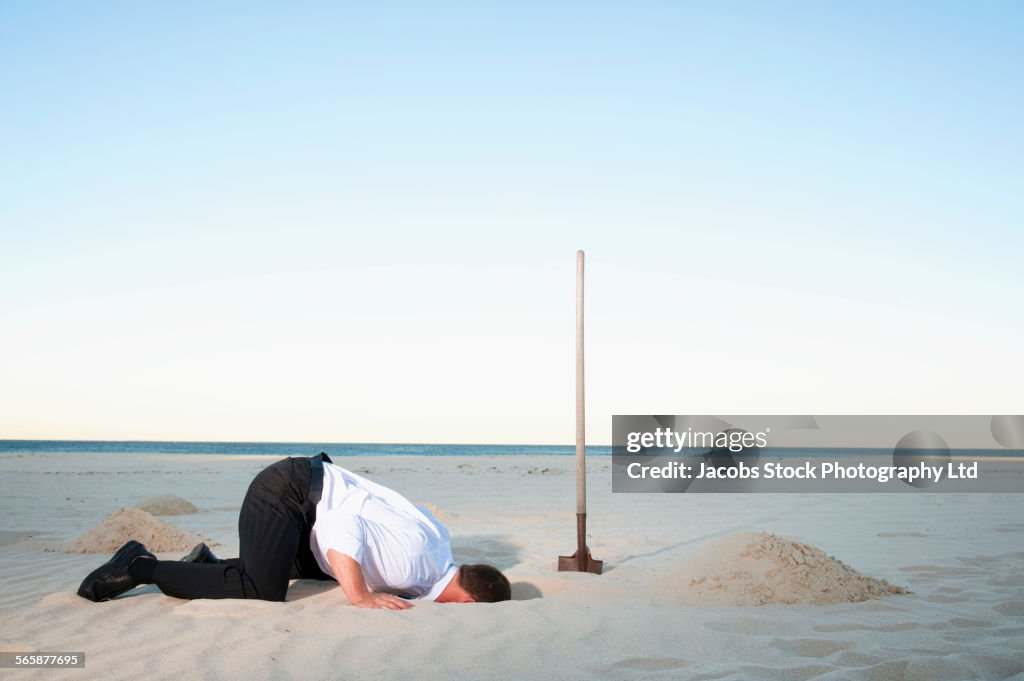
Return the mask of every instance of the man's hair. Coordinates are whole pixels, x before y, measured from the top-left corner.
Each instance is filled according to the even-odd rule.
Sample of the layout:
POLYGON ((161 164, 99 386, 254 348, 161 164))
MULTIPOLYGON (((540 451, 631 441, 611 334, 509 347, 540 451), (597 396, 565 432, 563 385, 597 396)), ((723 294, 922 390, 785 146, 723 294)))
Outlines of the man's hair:
POLYGON ((509 580, 495 567, 485 564, 470 564, 461 566, 459 572, 459 585, 477 602, 485 602, 490 603, 511 600, 511 589, 509 580))

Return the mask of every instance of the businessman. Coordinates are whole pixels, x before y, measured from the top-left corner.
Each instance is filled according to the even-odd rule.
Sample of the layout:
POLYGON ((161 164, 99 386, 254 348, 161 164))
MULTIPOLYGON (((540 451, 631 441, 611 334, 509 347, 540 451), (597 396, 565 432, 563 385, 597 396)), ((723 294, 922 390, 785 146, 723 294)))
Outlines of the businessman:
POLYGON ((442 602, 497 602, 511 599, 509 581, 498 569, 485 564, 454 565, 448 531, 424 508, 415 506, 402 495, 332 463, 325 453, 312 458, 286 458, 267 467, 254 478, 244 499, 239 516, 239 558, 220 560, 202 543, 180 561, 160 561, 138 541, 128 541, 110 560, 85 577, 77 594, 92 601, 110 600, 141 584, 155 584, 165 594, 181 598, 243 598, 284 602, 290 578, 337 580, 351 604, 365 608, 408 609, 412 598, 442 602))

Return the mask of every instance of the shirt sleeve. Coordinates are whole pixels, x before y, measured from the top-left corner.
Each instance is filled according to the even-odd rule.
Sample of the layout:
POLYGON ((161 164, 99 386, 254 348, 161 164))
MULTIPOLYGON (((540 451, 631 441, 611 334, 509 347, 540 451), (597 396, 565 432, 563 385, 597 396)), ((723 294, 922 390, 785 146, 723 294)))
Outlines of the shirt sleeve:
POLYGON ((358 563, 362 564, 365 544, 365 529, 361 518, 347 513, 336 511, 328 511, 317 521, 317 542, 326 556, 327 552, 332 549, 350 557, 358 563))

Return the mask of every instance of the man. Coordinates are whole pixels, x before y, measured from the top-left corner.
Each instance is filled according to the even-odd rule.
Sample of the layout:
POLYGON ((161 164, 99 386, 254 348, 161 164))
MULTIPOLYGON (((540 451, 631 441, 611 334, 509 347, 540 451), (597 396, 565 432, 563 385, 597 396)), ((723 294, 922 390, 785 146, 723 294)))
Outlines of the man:
POLYGON ((136 540, 124 544, 108 562, 87 575, 77 594, 92 601, 109 600, 141 584, 156 584, 164 594, 182 598, 250 598, 283 602, 290 578, 336 579, 352 604, 364 608, 408 609, 411 597, 443 602, 496 602, 510 599, 510 583, 500 571, 490 565, 454 565, 448 532, 427 509, 415 506, 400 494, 332 463, 326 453, 310 458, 289 458, 270 465, 253 478, 239 514, 239 558, 219 561, 205 545, 200 545, 180 561, 160 561, 136 540))

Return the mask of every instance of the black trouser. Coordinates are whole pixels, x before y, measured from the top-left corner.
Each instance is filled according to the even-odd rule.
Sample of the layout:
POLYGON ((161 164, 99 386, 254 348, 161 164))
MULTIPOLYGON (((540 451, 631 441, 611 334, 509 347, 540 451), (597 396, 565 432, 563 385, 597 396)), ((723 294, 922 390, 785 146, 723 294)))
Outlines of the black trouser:
POLYGON ((151 577, 147 581, 157 585, 164 594, 181 598, 252 598, 273 601, 284 601, 290 579, 303 578, 326 580, 332 578, 320 569, 310 549, 309 539, 322 482, 322 470, 308 458, 288 458, 268 466, 253 479, 243 501, 239 517, 239 557, 215 564, 189 563, 174 561, 149 561, 153 566, 151 577), (311 493, 311 477, 316 480, 311 493))

